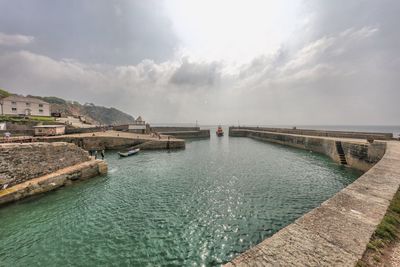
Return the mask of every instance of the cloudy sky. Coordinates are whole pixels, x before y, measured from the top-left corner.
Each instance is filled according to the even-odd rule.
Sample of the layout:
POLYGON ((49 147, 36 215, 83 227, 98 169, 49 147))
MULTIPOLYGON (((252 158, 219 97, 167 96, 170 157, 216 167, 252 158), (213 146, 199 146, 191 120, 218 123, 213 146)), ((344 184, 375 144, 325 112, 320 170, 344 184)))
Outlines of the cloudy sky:
POLYGON ((257 124, 262 125, 285 124, 289 125, 314 124, 359 125, 400 124, 400 32, 399 27, 400 1, 394 0, 367 1, 361 0, 279 0, 64 0, 0 0, 0 87, 16 93, 52 96, 118 108, 135 116, 141 115, 150 122, 199 122, 203 124, 257 124))

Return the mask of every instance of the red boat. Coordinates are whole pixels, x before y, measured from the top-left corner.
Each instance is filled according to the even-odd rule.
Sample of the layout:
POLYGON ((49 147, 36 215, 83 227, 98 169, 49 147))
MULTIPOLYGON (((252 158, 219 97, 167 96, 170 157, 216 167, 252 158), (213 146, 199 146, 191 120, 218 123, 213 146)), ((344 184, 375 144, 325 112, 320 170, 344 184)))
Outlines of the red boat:
POLYGON ((218 126, 216 133, 216 134, 218 137, 222 137, 224 134, 223 130, 221 126, 218 126))

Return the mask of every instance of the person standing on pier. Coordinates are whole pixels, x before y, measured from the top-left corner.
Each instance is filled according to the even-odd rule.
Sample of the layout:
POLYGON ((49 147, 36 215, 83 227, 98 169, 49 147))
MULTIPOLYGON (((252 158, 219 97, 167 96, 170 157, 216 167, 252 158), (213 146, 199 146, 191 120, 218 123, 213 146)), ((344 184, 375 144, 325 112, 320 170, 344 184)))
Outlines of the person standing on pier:
POLYGON ((11 134, 10 132, 5 132, 4 134, 6 142, 8 142, 10 140, 11 134))

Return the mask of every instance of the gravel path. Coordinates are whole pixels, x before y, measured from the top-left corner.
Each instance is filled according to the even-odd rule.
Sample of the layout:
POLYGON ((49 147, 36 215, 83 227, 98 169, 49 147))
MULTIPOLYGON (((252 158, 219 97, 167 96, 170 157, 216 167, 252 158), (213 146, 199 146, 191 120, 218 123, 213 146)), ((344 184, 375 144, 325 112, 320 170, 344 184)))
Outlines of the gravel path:
POLYGON ((390 266, 395 267, 400 267, 400 241, 397 241, 395 245, 394 244, 393 249, 389 259, 390 263, 389 261, 390 266))

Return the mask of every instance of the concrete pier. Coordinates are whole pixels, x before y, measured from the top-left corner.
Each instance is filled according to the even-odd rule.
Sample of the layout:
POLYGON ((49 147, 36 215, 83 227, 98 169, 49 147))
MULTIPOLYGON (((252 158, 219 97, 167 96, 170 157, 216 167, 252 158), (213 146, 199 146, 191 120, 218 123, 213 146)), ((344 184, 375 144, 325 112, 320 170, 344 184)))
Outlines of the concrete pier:
POLYGON ((265 131, 252 129, 237 129, 231 128, 230 136, 241 136, 310 150, 325 154, 340 163, 335 146, 337 141, 341 143, 350 166, 366 171, 364 175, 313 210, 304 215, 291 224, 235 258, 224 266, 354 266, 362 256, 373 233, 385 214, 390 202, 399 188, 400 182, 400 142, 394 141, 384 141, 371 144, 365 140, 357 139, 309 136, 265 131))

